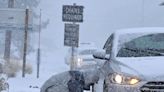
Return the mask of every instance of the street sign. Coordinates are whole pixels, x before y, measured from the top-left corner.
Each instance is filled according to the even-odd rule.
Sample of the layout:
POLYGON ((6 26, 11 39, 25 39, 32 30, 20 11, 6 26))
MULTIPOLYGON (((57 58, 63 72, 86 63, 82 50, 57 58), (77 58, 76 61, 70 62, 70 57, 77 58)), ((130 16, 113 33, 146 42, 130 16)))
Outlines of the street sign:
POLYGON ((64 5, 63 7, 63 11, 62 20, 65 22, 83 22, 83 9, 84 7, 83 6, 71 5, 64 5))
MULTIPOLYGON (((10 31, 15 30, 24 30, 25 28, 25 16, 26 12, 25 14, 25 9, 20 9, 6 8, 1 8, 0 11, 0 30, 12 30, 10 31)), ((29 18, 28 22, 29 20, 28 26, 29 24, 28 29, 29 30, 31 31, 32 30, 33 20, 32 15, 32 11, 29 11, 29 18)))
POLYGON ((78 47, 79 39, 79 25, 77 24, 65 24, 65 28, 64 39, 64 45, 67 46, 74 47, 78 47))

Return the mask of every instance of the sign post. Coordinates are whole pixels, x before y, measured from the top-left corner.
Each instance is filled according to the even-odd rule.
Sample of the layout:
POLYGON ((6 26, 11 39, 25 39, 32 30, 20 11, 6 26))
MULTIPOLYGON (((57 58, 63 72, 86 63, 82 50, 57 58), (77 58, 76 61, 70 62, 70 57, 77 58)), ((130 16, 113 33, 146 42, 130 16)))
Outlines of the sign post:
MULTIPOLYGON (((3 31, 9 30, 13 31, 15 30, 20 31, 24 31, 25 23, 25 19, 24 17, 26 16, 25 9, 8 8, 1 8, 0 11, 0 30, 5 30, 3 31)), ((32 12, 33 11, 29 10, 29 18, 28 31, 32 31, 33 29, 33 21, 32 12)))
POLYGON ((25 76, 26 62, 27 46, 27 42, 28 30, 28 25, 29 13, 29 9, 26 9, 26 13, 24 14, 26 14, 25 19, 25 28, 24 41, 24 48, 23 61, 22 73, 22 77, 26 77, 25 76))
POLYGON ((40 59, 41 55, 41 51, 40 47, 41 39, 41 23, 42 19, 41 21, 42 18, 41 11, 40 9, 40 14, 39 27, 39 36, 38 40, 39 38, 38 45, 37 58, 37 78, 39 78, 40 72, 40 67, 41 57, 40 59))
POLYGON ((24 39, 24 49, 23 60, 22 77, 25 77, 25 73, 26 61, 27 45, 27 39, 28 31, 32 31, 33 29, 33 22, 32 11, 31 11, 28 9, 24 10, 26 9, 20 9, 12 8, 14 5, 13 6, 14 0, 9 0, 9 8, 1 8, 0 11, 0 30, 5 30, 6 32, 5 46, 4 59, 9 62, 10 58, 10 51, 11 39, 12 31, 16 30, 19 31, 25 31, 24 36, 25 36, 24 39))
POLYGON ((68 24, 65 24, 64 42, 64 45, 67 46, 71 47, 72 49, 72 53, 71 51, 72 58, 70 66, 71 70, 74 70, 74 66, 76 61, 74 59, 74 51, 75 47, 78 47, 79 41, 79 25, 74 23, 79 22, 83 22, 83 11, 84 7, 82 6, 78 6, 74 3, 73 5, 63 5, 63 11, 62 20, 65 22, 74 22, 70 24, 66 23, 68 24))
POLYGON ((71 55, 71 59, 72 61, 70 65, 70 69, 73 70, 75 65, 74 54, 74 48, 77 47, 78 47, 79 39, 79 25, 77 24, 65 24, 65 29, 64 40, 64 44, 65 46, 69 46, 72 47, 71 55))
POLYGON ((74 47, 78 47, 79 39, 79 25, 77 24, 67 24, 69 23, 65 24, 65 28, 64 39, 64 45, 67 46, 74 47))
MULTIPOLYGON (((8 63, 10 60, 10 55, 11 41, 12 31, 11 30, 7 30, 6 32, 5 39, 5 47, 4 58, 8 63)), ((14 0, 9 0, 8 3, 8 8, 13 8, 14 6, 14 0)))
POLYGON ((64 22, 83 22, 83 11, 84 7, 82 6, 78 6, 75 4, 73 5, 64 5, 63 8, 63 14, 62 18, 64 22))

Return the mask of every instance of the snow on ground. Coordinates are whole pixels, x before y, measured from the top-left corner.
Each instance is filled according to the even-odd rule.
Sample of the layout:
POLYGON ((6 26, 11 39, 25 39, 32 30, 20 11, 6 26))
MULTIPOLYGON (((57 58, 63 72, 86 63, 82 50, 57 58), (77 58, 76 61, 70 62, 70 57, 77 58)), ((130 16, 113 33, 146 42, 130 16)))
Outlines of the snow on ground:
POLYGON ((26 77, 24 78, 21 77, 22 73, 20 72, 16 78, 9 79, 10 88, 9 91, 12 92, 40 92, 40 89, 39 89, 47 79, 51 77, 51 76, 64 71, 69 70, 69 68, 64 62, 63 53, 57 52, 45 52, 43 49, 42 56, 43 56, 41 60, 42 60, 41 63, 40 73, 40 77, 38 80, 36 77, 36 55, 34 54, 30 54, 32 55, 28 56, 28 57, 27 61, 28 60, 30 59, 33 66, 33 73, 30 75, 26 74, 26 77), (34 87, 40 87, 38 88, 32 88, 34 87), (32 86, 31 88, 29 87, 32 86))
MULTIPOLYGON (((47 80, 53 75, 69 70, 69 66, 65 64, 64 60, 65 54, 64 56, 65 50, 60 50, 54 49, 54 50, 45 46, 45 48, 43 45, 42 49, 42 53, 40 71, 40 77, 38 80, 36 77, 36 53, 31 53, 27 58, 27 62, 30 62, 33 66, 33 73, 30 75, 26 74, 25 78, 22 78, 22 72, 19 72, 16 78, 12 78, 8 80, 10 86, 9 91, 10 92, 40 92, 40 88, 46 80, 47 80), (39 88, 36 88, 37 87, 39 88)), ((89 92, 91 91, 87 91, 85 92, 89 92)), ((51 45, 53 45, 52 43, 51 45)))
MULTIPOLYGON (((8 81, 10 86, 9 91, 10 92, 40 92, 40 88, 46 80, 48 80, 51 76, 67 70, 69 70, 69 68, 64 62, 63 60, 62 63, 58 63, 54 61, 51 60, 54 60, 54 52, 53 54, 51 53, 47 53, 46 57, 42 57, 42 61, 43 60, 40 72, 41 74, 39 79, 36 78, 36 69, 34 71, 32 75, 26 75, 25 79, 24 77, 23 79, 21 75, 22 73, 20 72, 16 78, 10 79, 8 81), (37 87, 39 88, 36 88, 37 87)), ((57 57, 56 58, 55 56, 56 60, 60 60, 61 59, 60 55, 57 57)), ((87 92, 91 92, 89 91, 84 91, 87 92)), ((35 65, 35 64, 36 63, 32 64, 35 65)), ((35 68, 37 67, 33 67, 35 68)))

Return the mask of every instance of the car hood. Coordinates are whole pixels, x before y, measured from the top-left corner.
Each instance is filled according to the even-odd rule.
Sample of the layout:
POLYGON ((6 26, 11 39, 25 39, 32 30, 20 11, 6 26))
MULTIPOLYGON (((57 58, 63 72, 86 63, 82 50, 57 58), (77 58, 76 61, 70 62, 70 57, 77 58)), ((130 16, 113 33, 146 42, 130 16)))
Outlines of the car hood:
POLYGON ((158 78, 156 77, 161 78, 159 77, 164 78, 164 57, 153 57, 145 58, 147 57, 143 57, 141 58, 116 58, 115 60, 115 64, 119 66, 119 72, 124 73, 135 75, 144 77, 147 79, 148 78, 158 78))

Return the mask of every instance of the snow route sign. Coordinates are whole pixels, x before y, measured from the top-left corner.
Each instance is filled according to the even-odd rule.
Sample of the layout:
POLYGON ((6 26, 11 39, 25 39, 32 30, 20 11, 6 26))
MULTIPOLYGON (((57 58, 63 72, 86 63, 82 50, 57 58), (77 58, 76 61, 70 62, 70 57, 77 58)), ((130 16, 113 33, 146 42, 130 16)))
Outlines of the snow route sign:
POLYGON ((62 20, 65 22, 83 22, 83 11, 84 7, 83 6, 71 5, 63 5, 63 11, 62 20))
MULTIPOLYGON (((18 30, 22 31, 22 30, 24 31, 25 27, 24 29, 25 25, 25 15, 26 17, 25 9, 21 9, 5 8, 1 8, 0 11, 0 30, 18 30)), ((28 22, 29 20, 28 26, 28 30, 31 31, 33 30, 33 21, 32 12, 30 9, 29 13, 29 17, 28 22)))
POLYGON ((64 40, 64 45, 67 46, 74 47, 78 47, 79 39, 79 25, 77 24, 70 24, 66 23, 65 26, 64 40))

